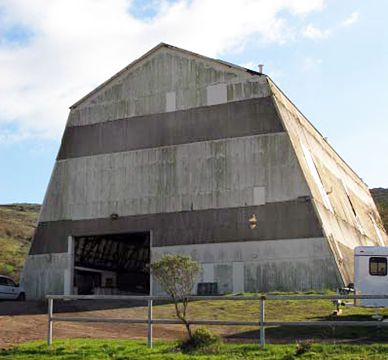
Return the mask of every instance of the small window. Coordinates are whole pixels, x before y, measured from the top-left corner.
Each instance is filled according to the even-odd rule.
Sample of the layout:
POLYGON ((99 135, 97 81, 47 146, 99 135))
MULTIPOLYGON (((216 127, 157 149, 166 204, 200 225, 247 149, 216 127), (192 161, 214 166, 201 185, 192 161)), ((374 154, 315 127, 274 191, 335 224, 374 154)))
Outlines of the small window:
POLYGON ((7 281, 6 285, 12 287, 16 287, 16 284, 10 279, 6 279, 7 281))
POLYGON ((369 271, 370 275, 375 276, 386 276, 387 274, 387 258, 383 257, 371 257, 369 263, 369 271))
POLYGON ((0 285, 6 286, 15 287, 15 284, 11 279, 0 277, 0 285))

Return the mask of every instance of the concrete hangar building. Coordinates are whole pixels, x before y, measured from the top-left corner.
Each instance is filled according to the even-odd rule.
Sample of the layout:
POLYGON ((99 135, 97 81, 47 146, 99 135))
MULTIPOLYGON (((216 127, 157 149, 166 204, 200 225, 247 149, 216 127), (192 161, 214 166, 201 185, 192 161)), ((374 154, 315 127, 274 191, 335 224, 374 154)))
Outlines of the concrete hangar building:
POLYGON ((268 76, 222 61, 212 59, 162 43, 122 70, 72 106, 23 275, 28 298, 37 300, 47 294, 102 294, 149 293, 150 279, 144 268, 151 259, 166 253, 189 254, 204 265, 199 282, 217 283, 218 293, 249 291, 325 289, 353 282, 353 247, 361 245, 387 245, 388 239, 367 186, 338 155, 321 135, 268 76), (248 219, 254 213, 258 220, 257 229, 250 229, 248 219))

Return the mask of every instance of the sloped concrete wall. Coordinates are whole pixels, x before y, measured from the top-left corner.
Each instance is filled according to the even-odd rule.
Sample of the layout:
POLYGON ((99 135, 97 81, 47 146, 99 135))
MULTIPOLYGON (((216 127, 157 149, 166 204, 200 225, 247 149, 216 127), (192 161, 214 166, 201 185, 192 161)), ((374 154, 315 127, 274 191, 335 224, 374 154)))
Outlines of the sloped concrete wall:
POLYGON ((353 252, 354 246, 369 245, 379 246, 388 244, 388 237, 385 233, 375 204, 366 185, 338 155, 323 138, 319 133, 277 87, 269 78, 268 80, 280 115, 291 140, 295 152, 313 197, 317 212, 342 275, 344 283, 353 282, 353 252))

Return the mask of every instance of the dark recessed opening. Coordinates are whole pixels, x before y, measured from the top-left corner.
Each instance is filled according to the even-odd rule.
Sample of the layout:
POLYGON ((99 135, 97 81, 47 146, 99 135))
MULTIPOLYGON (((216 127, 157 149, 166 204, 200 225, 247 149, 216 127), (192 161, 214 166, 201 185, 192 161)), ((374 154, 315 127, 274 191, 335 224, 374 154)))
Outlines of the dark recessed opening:
POLYGON ((148 294, 150 288, 149 273, 147 273, 146 268, 150 261, 150 232, 138 232, 136 233, 112 234, 104 235, 82 236, 74 238, 74 271, 73 294, 86 295, 90 294, 99 295, 122 295, 135 293, 148 294))

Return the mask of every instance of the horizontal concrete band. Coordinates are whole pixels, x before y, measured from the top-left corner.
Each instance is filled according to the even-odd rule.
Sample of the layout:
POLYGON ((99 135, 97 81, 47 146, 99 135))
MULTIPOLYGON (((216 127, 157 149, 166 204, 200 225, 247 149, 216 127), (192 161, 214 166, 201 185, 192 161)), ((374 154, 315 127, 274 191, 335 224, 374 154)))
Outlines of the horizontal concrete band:
POLYGON ((295 200, 286 202, 270 203, 266 205, 178 212, 128 216, 124 216, 114 220, 107 218, 74 221, 66 220, 39 223, 29 254, 54 253, 67 252, 68 236, 74 236, 121 233, 126 232, 152 231, 152 238, 153 246, 164 246, 215 243, 222 243, 238 241, 248 241, 323 237, 322 231, 310 201, 302 200, 295 200), (248 225, 248 218, 253 212, 258 216, 259 225, 257 229, 251 230, 248 225))
POLYGON ((255 99, 197 108, 181 111, 171 112, 111 121, 91 125, 66 127, 57 160, 77 157, 158 147, 229 138, 283 132, 285 131, 277 114, 273 101, 271 97, 255 99))

